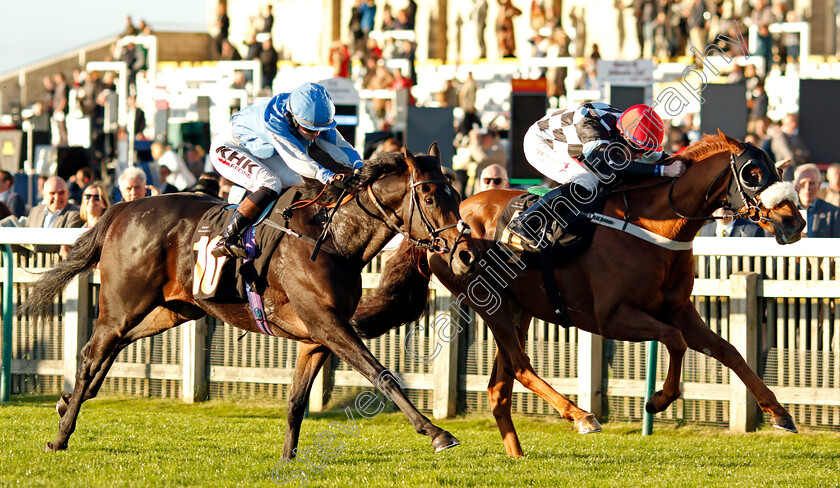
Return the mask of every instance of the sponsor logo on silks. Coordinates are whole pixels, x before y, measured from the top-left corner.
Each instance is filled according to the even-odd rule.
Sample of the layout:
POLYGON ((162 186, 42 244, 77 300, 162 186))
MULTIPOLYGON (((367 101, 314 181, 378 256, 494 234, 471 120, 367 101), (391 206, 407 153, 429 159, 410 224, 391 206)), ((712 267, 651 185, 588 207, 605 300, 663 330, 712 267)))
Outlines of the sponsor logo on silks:
POLYGON ((251 175, 251 168, 258 167, 258 164, 253 161, 246 156, 241 154, 234 150, 223 146, 216 149, 216 152, 219 156, 219 162, 235 169, 241 173, 251 175))

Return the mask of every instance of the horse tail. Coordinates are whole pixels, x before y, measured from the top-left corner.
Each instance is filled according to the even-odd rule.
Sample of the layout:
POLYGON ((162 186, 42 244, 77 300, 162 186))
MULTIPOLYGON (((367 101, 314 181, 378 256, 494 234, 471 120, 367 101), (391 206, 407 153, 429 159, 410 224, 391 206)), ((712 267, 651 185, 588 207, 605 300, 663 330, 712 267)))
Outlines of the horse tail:
POLYGON ((417 250, 412 242, 404 241, 392 254, 382 272, 379 287, 373 292, 364 296, 350 322, 361 338, 372 338, 380 336, 391 329, 418 319, 425 312, 429 294, 430 271, 424 250, 417 250))
POLYGON ((108 228, 115 219, 126 207, 125 205, 116 205, 107 210, 94 227, 80 236, 73 246, 67 258, 46 272, 31 286, 29 296, 20 307, 21 313, 42 317, 51 314, 54 299, 58 296, 75 276, 92 270, 99 261, 101 252, 108 228))

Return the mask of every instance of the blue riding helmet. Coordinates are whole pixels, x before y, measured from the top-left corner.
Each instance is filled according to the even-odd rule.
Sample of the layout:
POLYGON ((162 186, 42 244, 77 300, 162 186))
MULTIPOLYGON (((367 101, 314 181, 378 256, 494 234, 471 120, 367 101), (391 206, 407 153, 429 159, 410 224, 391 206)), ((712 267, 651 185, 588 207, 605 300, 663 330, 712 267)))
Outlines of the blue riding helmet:
POLYGON ((335 107, 327 90, 322 86, 312 83, 306 83, 292 90, 288 100, 288 108, 298 124, 312 131, 322 131, 332 129, 337 125, 334 119, 335 107))

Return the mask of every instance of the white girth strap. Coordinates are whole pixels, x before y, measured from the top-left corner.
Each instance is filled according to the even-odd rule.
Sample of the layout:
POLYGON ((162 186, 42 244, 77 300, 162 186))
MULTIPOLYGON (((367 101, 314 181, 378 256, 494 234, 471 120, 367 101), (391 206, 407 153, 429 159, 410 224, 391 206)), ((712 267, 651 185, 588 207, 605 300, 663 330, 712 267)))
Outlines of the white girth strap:
POLYGON ((628 222, 596 213, 591 213, 587 215, 594 223, 625 232, 646 241, 667 249, 674 251, 690 250, 693 246, 693 241, 686 242, 678 241, 666 238, 646 229, 628 222))

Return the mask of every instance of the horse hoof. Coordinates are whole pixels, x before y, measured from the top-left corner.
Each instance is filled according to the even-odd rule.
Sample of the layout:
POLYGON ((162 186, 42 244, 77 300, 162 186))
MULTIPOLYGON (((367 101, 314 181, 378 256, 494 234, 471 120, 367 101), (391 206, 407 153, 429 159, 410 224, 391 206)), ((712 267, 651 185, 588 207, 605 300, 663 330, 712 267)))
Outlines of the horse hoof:
POLYGON ((645 404, 645 411, 649 414, 656 414, 662 411, 655 406, 654 399, 660 395, 660 391, 657 391, 649 398, 645 404))
POLYGON ((432 444, 434 448, 436 453, 456 446, 460 444, 460 443, 456 438, 446 431, 444 431, 434 439, 433 438, 432 444))
POLYGON ((69 402, 71 397, 70 395, 64 395, 59 398, 56 404, 56 411, 61 418, 66 412, 69 406, 69 402))
POLYGON ((67 444, 64 444, 57 447, 55 445, 53 442, 47 442, 45 448, 45 452, 56 452, 62 450, 66 450, 67 448, 67 444))
POLYGON ((602 426, 598 421, 593 414, 589 414, 579 421, 575 423, 575 427, 576 427, 579 434, 587 434, 601 432, 602 430, 602 426))
POLYGON ((776 428, 782 430, 793 433, 798 433, 798 430, 791 416, 781 416, 779 417, 771 417, 771 425, 776 428))

